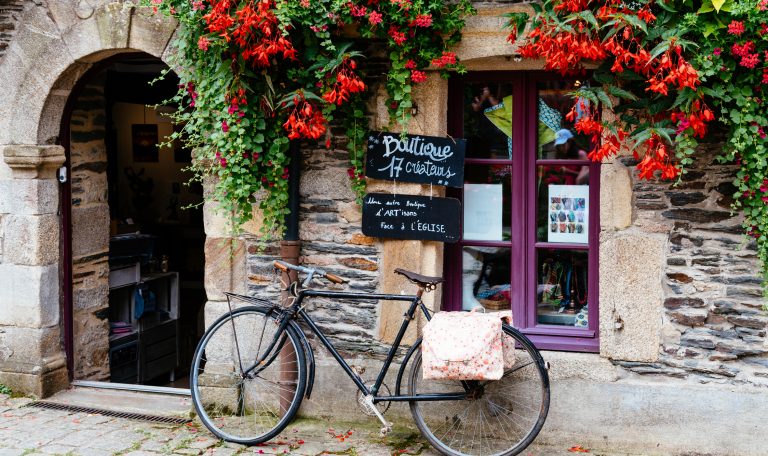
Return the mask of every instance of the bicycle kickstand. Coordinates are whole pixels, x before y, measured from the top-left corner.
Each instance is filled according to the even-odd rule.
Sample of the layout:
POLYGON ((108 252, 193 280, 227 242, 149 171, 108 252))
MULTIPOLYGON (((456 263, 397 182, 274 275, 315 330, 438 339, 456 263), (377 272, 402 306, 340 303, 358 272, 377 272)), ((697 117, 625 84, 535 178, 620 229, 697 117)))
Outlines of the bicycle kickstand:
POLYGON ((380 436, 385 437, 392 429, 392 423, 386 421, 384 417, 373 402, 373 395, 369 395, 364 397, 363 402, 365 406, 369 408, 381 422, 383 426, 380 431, 380 436))

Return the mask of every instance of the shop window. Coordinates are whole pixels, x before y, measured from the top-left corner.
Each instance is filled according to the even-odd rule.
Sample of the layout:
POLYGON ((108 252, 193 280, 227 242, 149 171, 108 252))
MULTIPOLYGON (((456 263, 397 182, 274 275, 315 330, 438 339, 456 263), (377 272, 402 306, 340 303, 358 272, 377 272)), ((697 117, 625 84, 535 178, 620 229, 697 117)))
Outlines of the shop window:
POLYGON ((573 123, 588 105, 584 99, 571 122, 565 117, 575 104, 570 92, 587 81, 534 72, 479 72, 452 79, 449 96, 449 134, 467 139, 464 187, 453 194, 463 202, 462 237, 458 243, 447 247, 445 269, 448 280, 443 307, 448 310, 468 310, 479 305, 490 311, 513 309, 514 324, 531 338, 539 348, 584 351, 598 351, 597 284, 597 255, 599 224, 599 163, 593 163, 586 157, 594 144, 576 132, 573 123))

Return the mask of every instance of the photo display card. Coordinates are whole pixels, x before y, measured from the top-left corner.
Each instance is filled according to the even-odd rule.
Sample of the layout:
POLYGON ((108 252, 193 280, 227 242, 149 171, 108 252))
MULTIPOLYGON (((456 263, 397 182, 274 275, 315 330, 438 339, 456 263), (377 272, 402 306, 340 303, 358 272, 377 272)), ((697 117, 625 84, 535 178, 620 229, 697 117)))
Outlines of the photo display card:
POLYGON ((571 243, 588 243, 589 199, 589 185, 548 185, 548 217, 547 222, 548 242, 571 243))

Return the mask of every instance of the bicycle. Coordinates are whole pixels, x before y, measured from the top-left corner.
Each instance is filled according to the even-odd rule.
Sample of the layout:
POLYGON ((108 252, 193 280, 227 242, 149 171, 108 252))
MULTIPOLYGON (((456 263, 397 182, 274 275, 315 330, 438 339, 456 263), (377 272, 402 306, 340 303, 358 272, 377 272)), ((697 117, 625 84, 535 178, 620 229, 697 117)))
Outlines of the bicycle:
POLYGON ((293 419, 304 397, 310 398, 314 381, 314 352, 299 321, 313 332, 354 383, 360 392, 358 401, 366 413, 377 417, 382 423, 382 435, 391 430, 391 424, 382 416, 392 402, 408 402, 412 416, 419 430, 436 449, 447 455, 509 456, 518 454, 532 442, 543 426, 548 411, 550 395, 547 367, 538 351, 522 333, 504 323, 502 330, 516 341, 516 364, 497 381, 444 381, 422 380, 420 338, 407 350, 397 375, 394 395, 383 382, 418 307, 429 321, 431 314, 421 299, 423 293, 435 290, 443 278, 426 276, 400 269, 394 271, 419 286, 416 295, 401 295, 310 289, 309 284, 317 275, 338 284, 345 280, 322 270, 275 261, 276 270, 287 272, 293 270, 307 275, 302 284, 292 281, 287 290, 294 301, 285 307, 261 298, 228 293, 228 311, 211 325, 197 346, 192 363, 191 392, 195 409, 203 423, 215 436, 227 441, 249 445, 263 443, 277 436, 293 419), (342 357, 307 312, 304 299, 311 297, 359 300, 401 301, 410 303, 395 339, 373 384, 366 384, 342 357), (250 305, 233 309, 233 299, 250 305), (405 379, 405 370, 409 364, 411 369, 405 379))

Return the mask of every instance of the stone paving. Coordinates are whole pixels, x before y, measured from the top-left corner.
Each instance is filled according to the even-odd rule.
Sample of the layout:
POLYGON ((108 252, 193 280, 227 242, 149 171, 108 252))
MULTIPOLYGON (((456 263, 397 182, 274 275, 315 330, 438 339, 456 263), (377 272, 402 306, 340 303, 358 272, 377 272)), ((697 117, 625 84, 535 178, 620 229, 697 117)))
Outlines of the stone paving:
MULTIPOLYGON (((23 398, 13 399, 0 395, 0 456, 45 455, 98 456, 207 455, 242 455, 253 454, 310 456, 333 455, 364 456, 389 456, 412 455, 434 456, 438 454, 426 442, 411 423, 397 424, 393 432, 385 438, 378 437, 376 422, 366 419, 359 419, 354 424, 301 419, 292 424, 282 435, 265 445, 249 447, 222 442, 214 437, 197 421, 182 425, 169 425, 90 414, 30 407, 31 400, 23 398)), ((533 445, 520 454, 527 456, 556 456, 580 454, 568 451, 568 447, 554 447, 533 445)), ((590 450, 589 454, 609 456, 631 456, 625 453, 590 450)))

